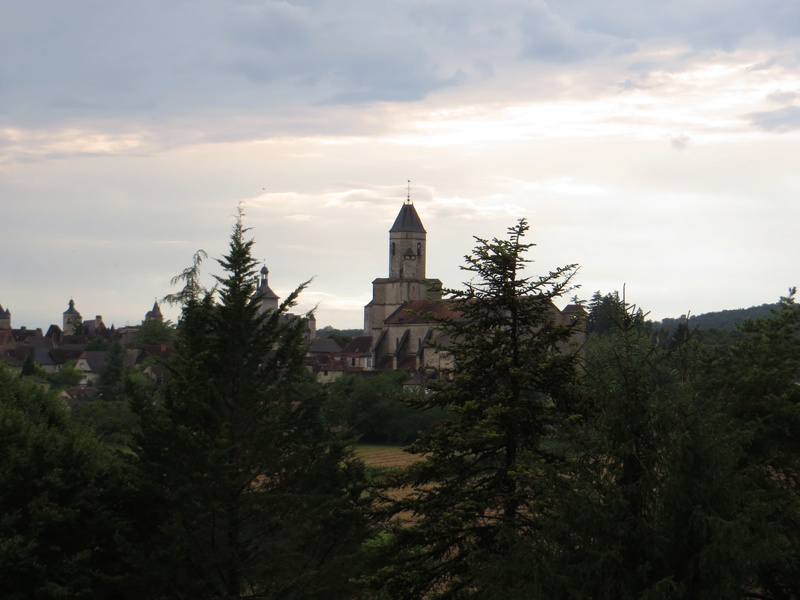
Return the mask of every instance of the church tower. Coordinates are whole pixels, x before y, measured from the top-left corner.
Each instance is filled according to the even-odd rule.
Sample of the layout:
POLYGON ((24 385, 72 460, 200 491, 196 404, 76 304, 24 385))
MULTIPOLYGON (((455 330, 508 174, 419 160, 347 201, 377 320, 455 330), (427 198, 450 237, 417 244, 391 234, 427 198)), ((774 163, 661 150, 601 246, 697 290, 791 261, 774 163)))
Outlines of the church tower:
POLYGON ((279 304, 279 298, 270 288, 268 284, 268 274, 269 272, 266 266, 263 266, 260 272, 261 276, 260 283, 255 293, 255 297, 259 300, 258 314, 262 314, 268 311, 277 311, 279 304))
POLYGON ((425 279, 426 232, 412 202, 407 201, 402 207, 389 233, 390 243, 390 279, 425 279))
POLYGON ((372 336, 374 344, 382 332, 385 320, 405 303, 418 300, 441 298, 441 281, 426 279, 427 233, 409 197, 402 206, 389 233, 389 277, 374 279, 372 301, 365 306, 364 335, 372 336))
POLYGON ((63 313, 62 320, 62 331, 64 335, 81 335, 83 332, 82 321, 82 317, 75 307, 74 299, 70 299, 68 309, 63 313))
POLYGON ((144 322, 155 321, 163 322, 163 315, 157 300, 155 300, 154 303, 153 308, 145 314, 144 322))
POLYGON ((1 304, 0 306, 0 330, 11 329, 11 314, 9 309, 7 308, 4 310, 1 304))

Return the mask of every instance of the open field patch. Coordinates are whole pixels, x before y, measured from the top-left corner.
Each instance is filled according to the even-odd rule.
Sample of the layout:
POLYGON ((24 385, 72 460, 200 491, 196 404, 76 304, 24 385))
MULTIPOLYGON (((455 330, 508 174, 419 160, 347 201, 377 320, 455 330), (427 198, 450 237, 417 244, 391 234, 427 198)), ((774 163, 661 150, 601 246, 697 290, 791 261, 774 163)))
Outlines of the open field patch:
POLYGON ((404 451, 402 446, 378 445, 358 445, 356 448, 356 456, 363 460, 364 464, 369 467, 402 468, 408 466, 419 458, 404 451))

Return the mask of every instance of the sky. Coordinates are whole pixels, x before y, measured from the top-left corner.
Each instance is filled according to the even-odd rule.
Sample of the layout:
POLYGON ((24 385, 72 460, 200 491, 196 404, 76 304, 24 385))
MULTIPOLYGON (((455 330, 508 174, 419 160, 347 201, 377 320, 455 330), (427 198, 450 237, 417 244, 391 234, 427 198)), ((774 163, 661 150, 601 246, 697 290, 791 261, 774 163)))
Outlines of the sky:
MULTIPOLYGON (((626 298, 658 319, 775 302, 800 280, 798 255, 800 103, 800 4, 793 0, 380 0, 251 0, 144 0, 124 3, 95 0, 0 0, 0 303, 11 311, 13 327, 58 325, 71 297, 85 320, 101 314, 107 326, 137 325, 200 248, 210 254, 202 269, 208 284, 221 270, 213 259, 225 253, 239 204, 255 243, 253 256, 268 265, 270 286, 282 298, 303 281, 312 280, 295 311, 316 310, 318 327, 361 328, 373 278, 388 276, 388 231, 408 192, 428 233, 427 274, 454 288, 469 278, 460 268, 478 238, 502 237, 522 217, 531 224, 531 275, 576 262, 579 300, 625 288, 626 298)), ((177 321, 178 307, 163 307, 167 317, 177 321)))

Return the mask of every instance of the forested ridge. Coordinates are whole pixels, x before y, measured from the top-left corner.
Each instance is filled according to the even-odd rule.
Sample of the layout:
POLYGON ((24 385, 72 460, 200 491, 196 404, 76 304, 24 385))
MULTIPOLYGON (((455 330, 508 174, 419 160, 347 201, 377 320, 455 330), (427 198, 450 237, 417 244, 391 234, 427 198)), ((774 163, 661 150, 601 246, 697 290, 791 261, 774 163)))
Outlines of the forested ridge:
POLYGON ((532 274, 527 222, 515 223, 504 238, 478 239, 464 263, 465 285, 444 292, 461 317, 440 320, 456 367, 425 394, 403 391, 403 374, 388 373, 371 378, 345 377, 325 387, 304 369, 304 322, 288 313, 306 285, 302 284, 274 311, 261 312, 254 297, 257 266, 241 213, 211 290, 200 285, 203 254, 176 279, 181 316, 163 385, 153 387, 111 362, 103 398, 70 413, 44 388, 0 369, 0 594, 3 598, 302 599, 799 599, 800 593, 800 309, 791 290, 763 316, 744 319, 730 336, 710 336, 684 320, 669 327, 654 323, 622 293, 596 293, 574 320, 554 321, 552 306, 577 294, 577 264, 532 274), (366 469, 353 450, 357 441, 403 443, 417 460, 404 467, 366 469))
POLYGON ((775 310, 780 308, 779 302, 746 308, 730 309, 705 313, 694 315, 690 314, 675 318, 665 318, 655 324, 672 331, 682 323, 687 323, 691 328, 710 329, 737 330, 737 324, 749 319, 767 318, 773 315, 775 310))

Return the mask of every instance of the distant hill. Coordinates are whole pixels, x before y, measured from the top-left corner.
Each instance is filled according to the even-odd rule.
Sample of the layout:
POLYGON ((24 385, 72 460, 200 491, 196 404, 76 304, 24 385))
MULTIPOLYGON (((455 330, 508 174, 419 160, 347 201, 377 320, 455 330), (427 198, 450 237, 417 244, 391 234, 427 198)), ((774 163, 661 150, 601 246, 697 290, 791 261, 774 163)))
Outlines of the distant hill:
MULTIPOLYGON (((764 317, 772 317, 772 309, 776 309, 780 306, 776 303, 745 308, 726 310, 689 316, 689 326, 693 329, 712 329, 735 330, 735 324, 745 320, 764 317)), ((674 330, 678 324, 686 322, 686 315, 679 318, 666 318, 659 322, 653 323, 669 330, 674 330)))

